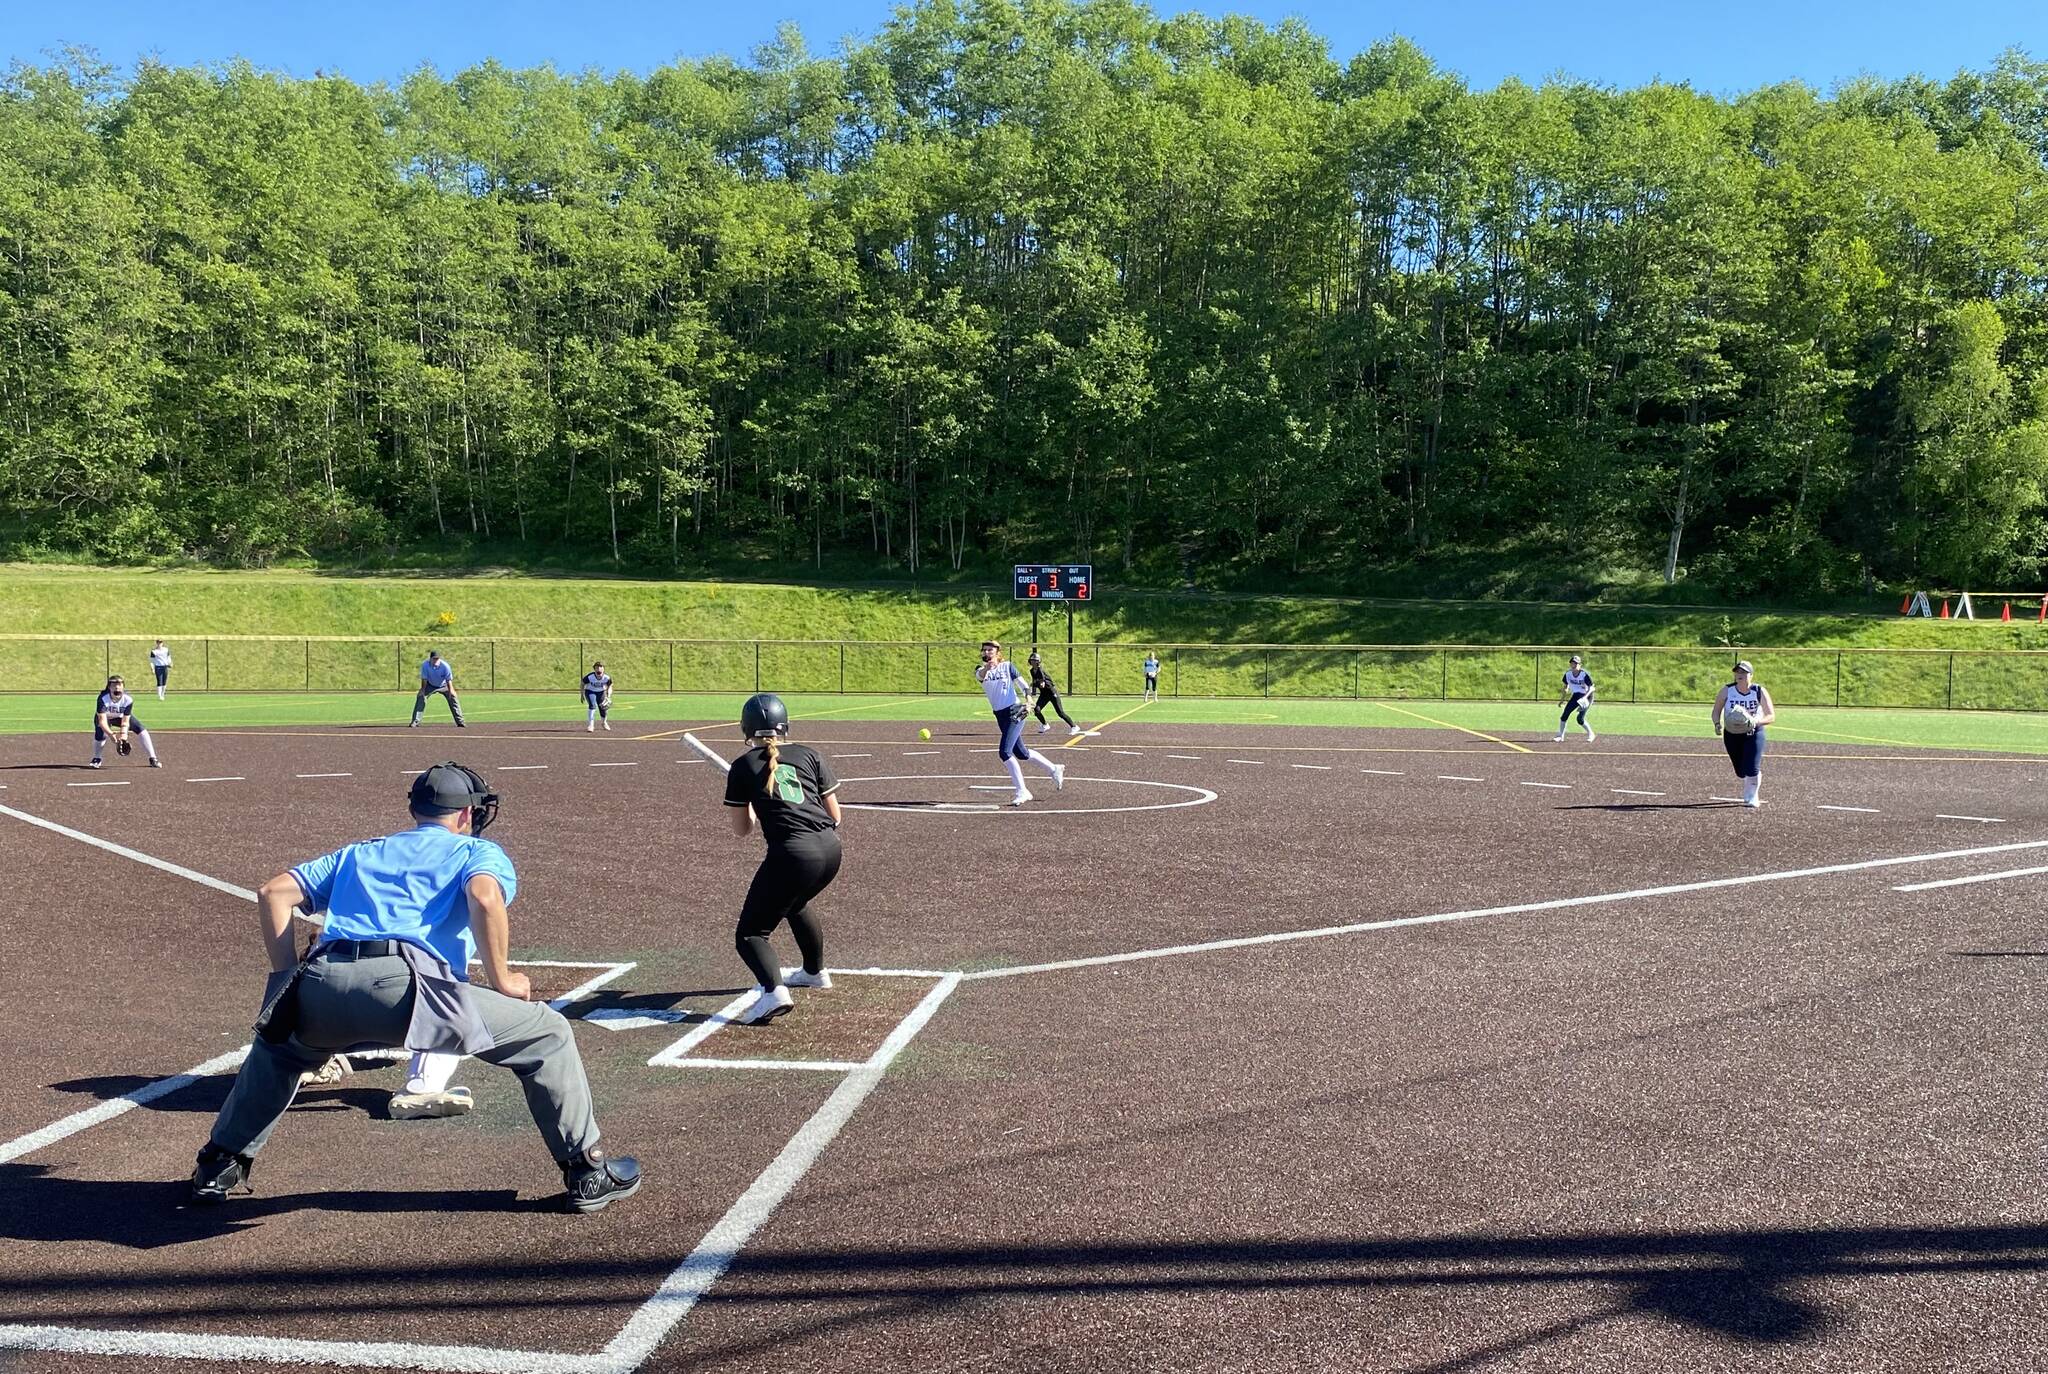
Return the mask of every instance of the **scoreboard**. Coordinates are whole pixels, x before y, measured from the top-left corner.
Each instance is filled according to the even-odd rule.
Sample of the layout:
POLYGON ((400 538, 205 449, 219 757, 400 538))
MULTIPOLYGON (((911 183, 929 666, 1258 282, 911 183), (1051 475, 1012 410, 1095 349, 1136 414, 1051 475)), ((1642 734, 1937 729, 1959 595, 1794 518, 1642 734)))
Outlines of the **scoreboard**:
POLYGON ((1091 600, 1093 587, 1092 566, 1083 564, 1034 564, 1030 565, 1013 565, 1014 584, 1013 595, 1016 601, 1029 601, 1077 602, 1091 600))

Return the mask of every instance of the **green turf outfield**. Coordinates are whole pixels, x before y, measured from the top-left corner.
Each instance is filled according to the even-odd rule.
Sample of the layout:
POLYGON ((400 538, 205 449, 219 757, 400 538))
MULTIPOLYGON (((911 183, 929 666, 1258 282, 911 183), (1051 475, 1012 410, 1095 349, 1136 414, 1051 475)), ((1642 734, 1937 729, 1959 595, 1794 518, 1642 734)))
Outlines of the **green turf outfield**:
MULTIPOLYGON (((1068 700, 1069 711, 1084 725, 1124 721, 1213 725, 1301 725, 1408 728, 1453 734, 1479 732, 1525 745, 1547 743, 1556 726, 1556 708, 1538 704, 1344 701, 1173 700, 1145 703, 1126 697, 1068 700)), ((1816 708, 1784 709, 1770 733, 1782 745, 1796 741, 1831 742, 1875 747, 1964 749, 2048 755, 2048 714, 1816 708)), ((138 695, 140 713, 153 732, 256 726, 402 724, 410 715, 413 694, 277 695, 183 694, 160 703, 147 691, 138 695)), ((989 721, 980 697, 785 695, 800 738, 807 723, 846 719, 902 722, 907 740, 921 724, 989 721)), ((744 697, 740 695, 620 695, 613 709, 614 734, 638 734, 637 722, 732 722, 744 697)), ((1705 702, 1692 706, 1601 704, 1591 717, 1601 738, 1710 736, 1705 702)), ((465 715, 480 722, 536 722, 578 728, 585 713, 574 696, 474 692, 465 697, 465 715)), ((90 697, 0 696, 0 733, 89 732, 90 697)), ((427 723, 441 729, 450 723, 444 702, 428 706, 427 723)))

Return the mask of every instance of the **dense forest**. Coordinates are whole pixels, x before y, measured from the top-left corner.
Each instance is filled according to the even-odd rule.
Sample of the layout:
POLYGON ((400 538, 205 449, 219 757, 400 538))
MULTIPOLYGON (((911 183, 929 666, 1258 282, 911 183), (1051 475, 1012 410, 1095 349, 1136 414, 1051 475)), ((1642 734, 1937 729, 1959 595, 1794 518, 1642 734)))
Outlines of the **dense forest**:
POLYGON ((730 558, 941 573, 1028 558, 1088 559, 1151 581, 1245 573, 1314 577, 1543 541, 1663 577, 1771 593, 2028 580, 2048 552, 2048 66, 2017 51, 1948 80, 1853 80, 1824 95, 1794 83, 1723 99, 1684 86, 1468 85, 1399 40, 1345 58, 1300 24, 1160 15, 1126 0, 926 0, 866 40, 820 57, 788 28, 746 61, 682 61, 638 75, 479 68, 381 86, 234 66, 116 70, 85 53, 12 69, 0 84, 0 543, 17 555, 262 564, 282 557, 445 544, 560 553, 652 570, 730 558))

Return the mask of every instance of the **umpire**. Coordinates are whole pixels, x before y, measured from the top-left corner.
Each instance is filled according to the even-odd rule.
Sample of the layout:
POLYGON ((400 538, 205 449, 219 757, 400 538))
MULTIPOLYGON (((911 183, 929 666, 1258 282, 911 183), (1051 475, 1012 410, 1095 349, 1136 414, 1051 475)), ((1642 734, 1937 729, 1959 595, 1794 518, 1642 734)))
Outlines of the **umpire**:
POLYGON ((583 1065, 568 1020, 532 998, 529 978, 509 967, 507 908, 517 888, 512 863, 499 845, 478 836, 496 817, 499 800, 480 775, 452 761, 434 766, 414 780, 408 802, 414 825, 384 838, 351 844, 268 880, 259 892, 260 921, 271 970, 252 1048, 198 1158, 191 1186, 196 1203, 218 1203, 249 1178, 255 1157, 290 1105, 303 1072, 316 1069, 332 1054, 383 1047, 469 1055, 512 1071, 521 1080, 530 1113, 564 1175, 569 1211, 592 1213, 638 1190, 641 1174, 632 1157, 611 1157, 601 1148, 583 1065), (328 914, 320 942, 295 965, 290 921, 294 907, 328 914), (471 956, 479 958, 492 986, 479 988, 466 980, 471 956))

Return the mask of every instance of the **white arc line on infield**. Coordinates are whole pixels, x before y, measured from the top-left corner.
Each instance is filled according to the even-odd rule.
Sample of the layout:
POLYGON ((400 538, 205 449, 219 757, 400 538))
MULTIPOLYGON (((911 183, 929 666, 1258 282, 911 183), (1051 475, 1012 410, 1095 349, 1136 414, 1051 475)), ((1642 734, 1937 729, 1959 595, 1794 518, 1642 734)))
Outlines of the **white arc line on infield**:
POLYGON ((917 756, 936 755, 942 751, 937 750, 919 750, 915 751, 905 751, 903 755, 906 757, 917 756))
POLYGON ((1484 782, 1485 778, 1462 775, 1437 775, 1439 780, 1445 780, 1471 782, 1484 782))
POLYGON ((1171 759, 1186 761, 1200 761, 1200 756, 1192 756, 1169 754, 1164 757, 1171 759))
POLYGON ((1850 812, 1878 814, 1879 808, 1870 807, 1822 804, 1818 804, 1818 809, 1843 812, 1850 812))
POLYGON ((1365 768, 1358 770, 1362 773, 1389 776, 1405 776, 1405 772, 1397 770, 1388 770, 1365 768))
POLYGON ((1224 762, 1238 764, 1246 764, 1258 766, 1263 766, 1264 760, 1254 760, 1235 758, 1227 758, 1224 762))
POLYGON ((65 785, 71 787, 100 787, 123 786, 132 785, 127 781, 95 781, 91 782, 70 782, 65 785))
POLYGON ((1619 795, 1652 796, 1664 796, 1668 794, 1661 791, 1653 791, 1634 789, 1614 788, 1610 791, 1619 795))
POLYGON ((1572 785, 1568 784, 1528 781, 1520 781, 1518 785, 1530 787, 1566 790, 1570 790, 1572 785))
POLYGON ((1935 819, 1950 819, 1990 824, 2003 824, 2008 822, 2002 818, 1996 818, 1968 815, 1958 815, 1937 813, 1935 819))
POLYGON ((638 761, 621 761, 617 762, 599 762, 589 763, 587 767, 598 768, 609 768, 638 766, 638 761))
POLYGON ((843 753, 830 755, 831 758, 864 758, 871 757, 874 755, 867 753, 843 753))
POLYGON ((1911 892, 2000 880, 2043 873, 2048 873, 2048 867, 2030 867, 1915 884, 1896 885, 1891 890, 1901 892, 1911 892))
POLYGON ((1822 866, 1461 911, 1287 931, 1247 937, 964 973, 964 982, 1091 967, 1382 930, 1405 928, 1498 916, 1560 910, 1804 878, 2047 848, 2047 839, 1822 866))
POLYGON ((307 773, 294 775, 297 779, 318 779, 351 777, 353 773, 345 772, 331 772, 329 773, 307 773))
POLYGON ((809 1061, 762 1059, 724 1059, 690 1058, 678 1062, 676 1067, 693 1068, 791 1070, 827 1072, 851 1072, 861 1066, 857 1061, 809 1061))
POLYGON ((207 783, 245 781, 245 776, 235 775, 231 776, 197 777, 184 779, 189 783, 207 783))
POLYGON ((548 769, 548 765, 500 765, 497 771, 535 771, 548 769))
POLYGON ((1304 769, 1322 771, 1328 771, 1334 766, 1328 765, 1323 765, 1296 763, 1292 763, 1288 766, 1298 769, 1304 769))

